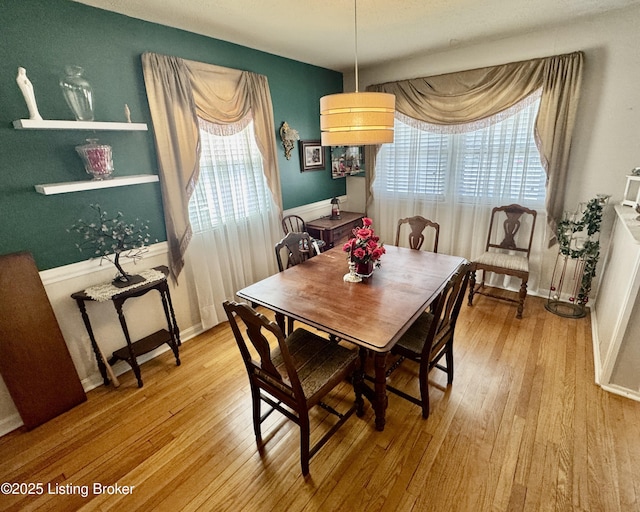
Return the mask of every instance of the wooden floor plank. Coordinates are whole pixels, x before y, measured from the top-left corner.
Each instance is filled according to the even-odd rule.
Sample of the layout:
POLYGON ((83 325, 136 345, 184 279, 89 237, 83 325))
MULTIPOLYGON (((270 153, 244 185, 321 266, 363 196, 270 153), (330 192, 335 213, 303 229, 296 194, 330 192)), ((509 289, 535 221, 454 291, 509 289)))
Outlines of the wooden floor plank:
MULTIPOLYGON (((101 387, 89 392, 87 402, 29 432, 17 430, 0 438, 0 482, 87 486, 94 484, 135 486, 131 495, 81 494, 0 495, 0 510, 167 511, 209 510, 224 511, 428 511, 640 511, 640 403, 605 392, 595 384, 590 319, 565 319, 545 311, 543 298, 528 297, 523 319, 516 320, 514 306, 479 296, 473 307, 463 306, 456 332, 454 384, 447 388, 445 375, 435 370, 430 376, 431 415, 424 421, 419 407, 390 394, 386 430, 377 432, 370 403, 361 419, 353 415, 311 461, 309 477, 303 478, 300 469, 298 427, 275 412, 264 424, 265 447, 259 452, 253 433, 249 387, 245 369, 227 323, 182 344, 180 368, 168 352, 141 366, 145 385, 139 389, 131 372, 121 375, 121 388, 101 387)), ((417 393, 417 369, 406 362, 389 379, 399 387, 417 393)), ((331 425, 326 411, 320 409, 312 414, 312 436, 318 436, 331 425)), ((349 383, 343 383, 332 396, 333 404, 348 407, 354 398, 349 383)))

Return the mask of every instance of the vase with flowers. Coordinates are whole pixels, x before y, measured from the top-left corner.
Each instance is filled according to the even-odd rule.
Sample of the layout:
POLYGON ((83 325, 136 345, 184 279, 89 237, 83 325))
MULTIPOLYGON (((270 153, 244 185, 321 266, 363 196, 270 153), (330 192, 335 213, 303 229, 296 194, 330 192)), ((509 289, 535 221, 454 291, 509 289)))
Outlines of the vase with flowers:
POLYGON ((112 217, 97 204, 89 205, 96 213, 96 219, 91 221, 78 220, 68 231, 77 233, 82 236, 82 241, 75 246, 81 251, 88 250, 92 256, 108 260, 114 264, 119 273, 112 282, 113 285, 120 288, 132 285, 144 281, 143 277, 136 275, 131 275, 124 271, 120 262, 121 257, 132 259, 135 262, 140 259, 144 253, 148 251, 147 245, 150 239, 148 224, 137 219, 133 222, 125 222, 120 211, 112 217))
POLYGON ((349 254, 349 260, 355 264, 355 273, 361 277, 371 277, 374 268, 380 268, 380 258, 386 252, 383 244, 375 233, 370 218, 366 217, 363 220, 363 227, 353 229, 353 237, 343 245, 343 250, 349 254))

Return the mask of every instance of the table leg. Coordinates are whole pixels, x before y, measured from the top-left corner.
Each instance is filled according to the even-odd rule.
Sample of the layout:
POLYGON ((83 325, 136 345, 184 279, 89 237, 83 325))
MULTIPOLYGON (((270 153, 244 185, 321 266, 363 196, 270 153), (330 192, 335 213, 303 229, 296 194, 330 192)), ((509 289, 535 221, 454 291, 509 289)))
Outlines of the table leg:
POLYGON ((109 381, 107 369, 106 365, 108 364, 104 359, 95 338, 86 309, 84 301, 76 298, 76 302, 80 311, 86 329, 96 358, 97 364, 105 386, 109 385, 110 381, 109 381))
POLYGON ((180 363, 178 344, 179 346, 179 336, 176 340, 176 335, 177 327, 175 327, 175 316, 173 324, 169 312, 169 305, 167 299, 169 295, 168 292, 168 288, 166 289, 161 289, 160 291, 162 303, 166 318, 171 341, 170 346, 174 354, 176 361, 176 365, 180 367, 181 361, 180 363))
POLYGON ((138 387, 143 387, 143 381, 142 383, 141 373, 132 344, 130 336, 123 312, 122 308, 124 300, 120 299, 121 300, 113 300, 116 309, 127 344, 129 352, 129 359, 128 361, 136 377, 138 383, 138 387))
POLYGON ((181 346, 180 332, 177 323, 174 311, 170 294, 169 289, 168 282, 166 285, 166 296, 171 317, 173 329, 174 336, 177 343, 177 346, 181 346))
POLYGON ((276 312, 275 315, 275 319, 277 324, 280 328, 282 332, 282 333, 286 335, 287 333, 285 326, 285 316, 281 313, 276 312))
POLYGON ((385 414, 388 402, 388 399, 386 391, 386 365, 387 353, 375 352, 374 357, 374 384, 375 398, 373 406, 375 413, 375 419, 376 429, 383 432, 386 421, 385 418, 385 414))

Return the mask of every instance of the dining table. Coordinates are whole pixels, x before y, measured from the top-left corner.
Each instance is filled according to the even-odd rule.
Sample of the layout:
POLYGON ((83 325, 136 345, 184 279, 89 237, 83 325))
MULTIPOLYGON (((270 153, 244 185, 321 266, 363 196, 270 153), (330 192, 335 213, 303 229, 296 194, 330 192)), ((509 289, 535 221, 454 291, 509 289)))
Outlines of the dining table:
POLYGON ((278 324, 285 332, 285 317, 291 318, 337 338, 357 345, 361 351, 373 354, 373 388, 365 387, 364 394, 374 407, 376 430, 383 431, 386 421, 385 417, 388 401, 386 389, 386 374, 387 356, 395 344, 411 325, 432 303, 458 268, 467 261, 463 257, 385 245, 386 250, 372 276, 356 283, 344 281, 343 277, 349 273, 348 256, 340 247, 335 247, 303 262, 239 290, 237 296, 253 304, 262 306, 274 312, 278 324))

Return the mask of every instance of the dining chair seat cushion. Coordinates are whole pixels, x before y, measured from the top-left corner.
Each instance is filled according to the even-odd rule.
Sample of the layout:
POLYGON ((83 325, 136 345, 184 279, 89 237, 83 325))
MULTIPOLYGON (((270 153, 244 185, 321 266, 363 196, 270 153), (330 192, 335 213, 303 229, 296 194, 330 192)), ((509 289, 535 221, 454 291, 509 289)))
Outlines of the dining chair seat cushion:
POLYGON ((479 265, 504 268, 520 272, 528 272, 529 270, 528 258, 519 255, 493 252, 485 252, 478 258, 474 260, 475 265, 479 265))
MULTIPOLYGON (((311 397, 318 393, 326 383, 331 381, 332 377, 341 373, 358 359, 358 351, 350 350, 336 343, 330 343, 328 339, 323 338, 303 328, 297 328, 285 340, 299 377, 302 388, 306 397, 311 397)), ((284 362, 279 347, 272 349, 272 360, 274 365, 287 380, 284 362)))

